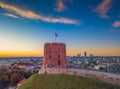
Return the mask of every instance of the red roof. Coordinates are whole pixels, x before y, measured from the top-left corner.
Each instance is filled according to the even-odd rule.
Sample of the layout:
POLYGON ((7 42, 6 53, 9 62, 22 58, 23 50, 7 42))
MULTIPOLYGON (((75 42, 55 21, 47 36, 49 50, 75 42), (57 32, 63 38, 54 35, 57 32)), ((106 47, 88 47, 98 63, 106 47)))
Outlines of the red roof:
POLYGON ((18 84, 22 84, 21 85, 26 82, 27 79, 25 78, 21 80, 18 84))

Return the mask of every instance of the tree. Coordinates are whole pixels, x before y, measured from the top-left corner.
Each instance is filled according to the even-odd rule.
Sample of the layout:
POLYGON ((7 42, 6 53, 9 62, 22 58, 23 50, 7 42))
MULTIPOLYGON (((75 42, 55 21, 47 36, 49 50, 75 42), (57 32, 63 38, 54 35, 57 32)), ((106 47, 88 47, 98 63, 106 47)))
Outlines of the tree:
POLYGON ((20 79, 18 74, 16 73, 15 73, 11 75, 10 82, 13 84, 17 84, 19 80, 20 79))
POLYGON ((8 75, 4 75, 3 78, 3 82, 5 83, 9 83, 9 76, 8 75))

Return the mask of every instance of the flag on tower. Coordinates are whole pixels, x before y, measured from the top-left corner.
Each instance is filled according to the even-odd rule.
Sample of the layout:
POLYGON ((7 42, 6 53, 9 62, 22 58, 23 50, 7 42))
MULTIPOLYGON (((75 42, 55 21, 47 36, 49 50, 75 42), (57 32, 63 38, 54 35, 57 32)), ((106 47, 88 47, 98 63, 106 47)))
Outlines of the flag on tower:
POLYGON ((58 37, 58 35, 59 34, 55 33, 55 36, 58 37))

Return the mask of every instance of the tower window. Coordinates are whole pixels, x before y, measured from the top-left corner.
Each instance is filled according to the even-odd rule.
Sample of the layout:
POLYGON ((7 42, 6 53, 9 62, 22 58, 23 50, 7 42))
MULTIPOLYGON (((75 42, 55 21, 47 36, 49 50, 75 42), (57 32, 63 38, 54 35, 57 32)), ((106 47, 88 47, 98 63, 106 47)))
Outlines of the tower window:
POLYGON ((60 55, 58 55, 58 58, 60 58, 60 55))
POLYGON ((51 55, 49 55, 50 60, 51 59, 51 55))
POLYGON ((58 60, 58 66, 60 66, 60 60, 58 60))

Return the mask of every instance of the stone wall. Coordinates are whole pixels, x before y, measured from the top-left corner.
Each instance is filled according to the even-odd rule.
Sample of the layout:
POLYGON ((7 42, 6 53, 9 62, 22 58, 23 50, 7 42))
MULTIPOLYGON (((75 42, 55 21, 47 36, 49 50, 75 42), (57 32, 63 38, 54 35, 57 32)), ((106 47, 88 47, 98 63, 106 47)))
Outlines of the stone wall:
POLYGON ((89 70, 80 69, 70 68, 66 69, 62 68, 48 68, 44 69, 44 68, 40 70, 39 73, 39 74, 43 73, 54 74, 61 74, 59 73, 68 74, 72 74, 73 75, 86 77, 95 79, 100 80, 105 82, 114 84, 119 85, 120 85, 120 75, 110 73, 102 72, 95 71, 89 70))

